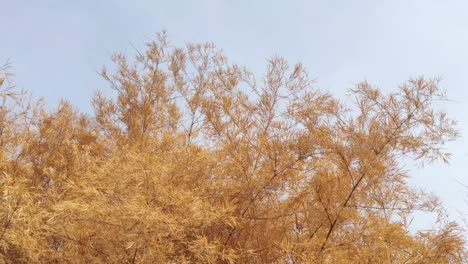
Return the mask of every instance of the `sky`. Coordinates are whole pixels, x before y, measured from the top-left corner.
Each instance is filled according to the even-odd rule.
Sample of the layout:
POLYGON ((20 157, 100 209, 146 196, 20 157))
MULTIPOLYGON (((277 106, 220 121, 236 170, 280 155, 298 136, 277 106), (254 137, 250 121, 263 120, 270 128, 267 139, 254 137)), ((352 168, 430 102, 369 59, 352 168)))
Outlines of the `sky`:
MULTIPOLYGON (((468 217, 468 116, 468 1, 436 0, 365 0, 346 1, 328 0, 296 1, 200 0, 194 1, 170 0, 101 1, 95 0, 67 1, 59 0, 0 0, 0 64, 10 59, 17 87, 28 89, 35 97, 43 97, 47 105, 57 105, 61 98, 67 99, 83 111, 91 112, 90 98, 94 92, 108 87, 98 74, 103 65, 110 65, 110 56, 117 51, 130 55, 134 53, 134 47, 140 49, 160 31, 167 30, 171 43, 182 46, 187 42, 212 42, 222 49, 232 62, 242 64, 261 76, 268 58, 279 54, 292 63, 300 62, 305 65, 316 86, 340 96, 359 82, 365 80, 387 92, 396 91, 399 84, 412 77, 442 77, 442 87, 446 89, 450 101, 439 106, 457 120, 462 137, 446 146, 453 155, 450 165, 434 164, 412 172, 411 184, 437 194, 442 200, 452 220, 461 221, 461 216, 468 217)), ((415 229, 428 228, 433 224, 433 216, 423 215, 415 219, 415 229)))

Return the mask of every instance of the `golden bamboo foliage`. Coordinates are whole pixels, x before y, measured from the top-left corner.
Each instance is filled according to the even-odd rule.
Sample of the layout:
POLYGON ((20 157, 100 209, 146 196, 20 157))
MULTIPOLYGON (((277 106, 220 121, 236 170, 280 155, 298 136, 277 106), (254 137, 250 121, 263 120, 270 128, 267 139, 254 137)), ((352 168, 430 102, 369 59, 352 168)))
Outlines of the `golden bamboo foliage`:
POLYGON ((408 172, 402 167, 405 161, 412 160, 421 164, 441 160, 446 162, 450 156, 443 151, 444 144, 458 136, 454 122, 443 113, 434 109, 433 101, 446 98, 437 80, 418 78, 405 82, 393 93, 385 94, 368 83, 361 83, 351 90, 348 100, 341 100, 328 92, 315 88, 301 64, 290 66, 283 58, 273 57, 268 62, 266 72, 259 78, 244 67, 230 63, 224 55, 211 44, 189 44, 179 49, 169 44, 165 33, 161 33, 131 60, 121 54, 114 55, 112 71, 103 70, 102 74, 111 88, 111 92, 98 92, 92 99, 94 115, 85 115, 64 101, 53 111, 46 111, 39 102, 34 102, 24 93, 15 91, 7 66, 1 69, 0 144, 1 195, 0 244, 0 263, 462 263, 466 262, 465 231, 445 217, 438 198, 407 185, 408 172), (438 227, 414 233, 408 231, 412 213, 417 210, 439 213, 438 227))

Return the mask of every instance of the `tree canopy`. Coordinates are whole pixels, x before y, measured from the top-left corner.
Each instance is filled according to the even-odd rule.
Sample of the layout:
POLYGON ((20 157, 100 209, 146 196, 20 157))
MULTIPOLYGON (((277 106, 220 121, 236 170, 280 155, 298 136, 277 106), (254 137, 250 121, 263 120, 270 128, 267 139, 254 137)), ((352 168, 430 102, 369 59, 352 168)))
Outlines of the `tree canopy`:
POLYGON ((458 136, 454 121, 433 106, 434 101, 444 99, 445 95, 437 79, 417 78, 404 82, 392 93, 386 94, 367 82, 358 83, 345 100, 316 87, 301 64, 290 65, 281 57, 269 58, 264 75, 256 76, 244 66, 233 64, 212 44, 188 44, 183 47, 173 47, 161 33, 133 58, 118 53, 113 56, 113 70, 102 70, 102 77, 108 81, 110 90, 97 93, 91 98, 94 114, 85 114, 64 100, 55 110, 45 110, 42 103, 15 89, 9 68, 2 67, 0 78, 0 192, 0 261, 4 263, 463 263, 467 256, 463 230, 444 216, 440 201, 432 195, 416 189, 406 182, 411 173, 402 166, 407 159, 421 164, 438 161, 447 162, 450 156, 444 149, 444 144, 458 136), (438 224, 433 230, 409 231, 411 217, 415 209, 439 213, 438 224))

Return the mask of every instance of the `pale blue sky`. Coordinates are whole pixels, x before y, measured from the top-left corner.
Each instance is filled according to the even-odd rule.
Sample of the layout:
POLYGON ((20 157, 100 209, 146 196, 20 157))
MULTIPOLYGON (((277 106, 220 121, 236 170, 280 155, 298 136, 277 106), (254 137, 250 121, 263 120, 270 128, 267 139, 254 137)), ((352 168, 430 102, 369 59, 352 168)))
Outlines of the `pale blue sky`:
MULTIPOLYGON (((172 42, 177 45, 187 42, 211 41, 222 48, 231 60, 246 65, 261 75, 267 57, 277 54, 293 62, 299 61, 305 64, 318 86, 340 95, 359 81, 366 80, 388 91, 394 90, 398 84, 410 77, 424 75, 429 77, 442 76, 444 86, 453 102, 442 106, 458 121, 463 137, 448 146, 454 157, 450 166, 438 164, 414 172, 413 183, 439 195, 448 209, 452 219, 458 219, 462 213, 468 217, 467 189, 458 182, 468 185, 467 173, 468 167, 468 86, 468 1, 435 0, 339 1, 236 1, 232 0, 164 1, 100 1, 96 0, 66 1, 0 0, 0 64, 11 58, 18 86, 28 89, 37 97, 43 96, 47 104, 56 104, 60 98, 66 98, 85 111, 90 111, 89 98, 96 89, 104 88, 105 84, 96 73, 104 64, 109 65, 109 57, 115 50, 131 54, 132 46, 141 47, 159 31, 166 29, 172 42)), ((428 226, 430 218, 424 217, 417 221, 418 228, 428 226)))

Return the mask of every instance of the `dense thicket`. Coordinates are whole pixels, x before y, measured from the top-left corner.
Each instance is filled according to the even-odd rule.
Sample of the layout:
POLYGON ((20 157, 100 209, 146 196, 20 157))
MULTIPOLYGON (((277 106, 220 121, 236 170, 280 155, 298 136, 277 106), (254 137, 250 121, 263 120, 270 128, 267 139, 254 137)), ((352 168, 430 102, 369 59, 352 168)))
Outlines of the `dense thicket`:
POLYGON ((300 63, 290 67, 284 59, 275 57, 268 61, 266 72, 258 78, 244 67, 229 63, 222 53, 210 44, 189 44, 181 49, 169 45, 164 34, 159 34, 155 41, 148 43, 146 50, 131 60, 120 54, 115 54, 113 72, 103 70, 102 75, 109 83, 112 92, 97 93, 92 99, 94 115, 83 114, 66 102, 62 102, 55 111, 46 111, 40 103, 15 90, 7 68, 2 68, 0 118, 0 261, 6 263, 463 263, 466 254, 462 229, 440 215, 437 227, 413 234, 408 231, 410 217, 415 210, 443 212, 438 200, 431 195, 409 187, 406 180, 409 175, 402 165, 407 158, 422 163, 448 159, 442 145, 458 136, 453 121, 431 107, 434 100, 445 99, 437 80, 419 78, 406 81, 393 93, 385 94, 367 83, 360 83, 351 92, 347 101, 341 101, 331 94, 314 87, 300 63))

